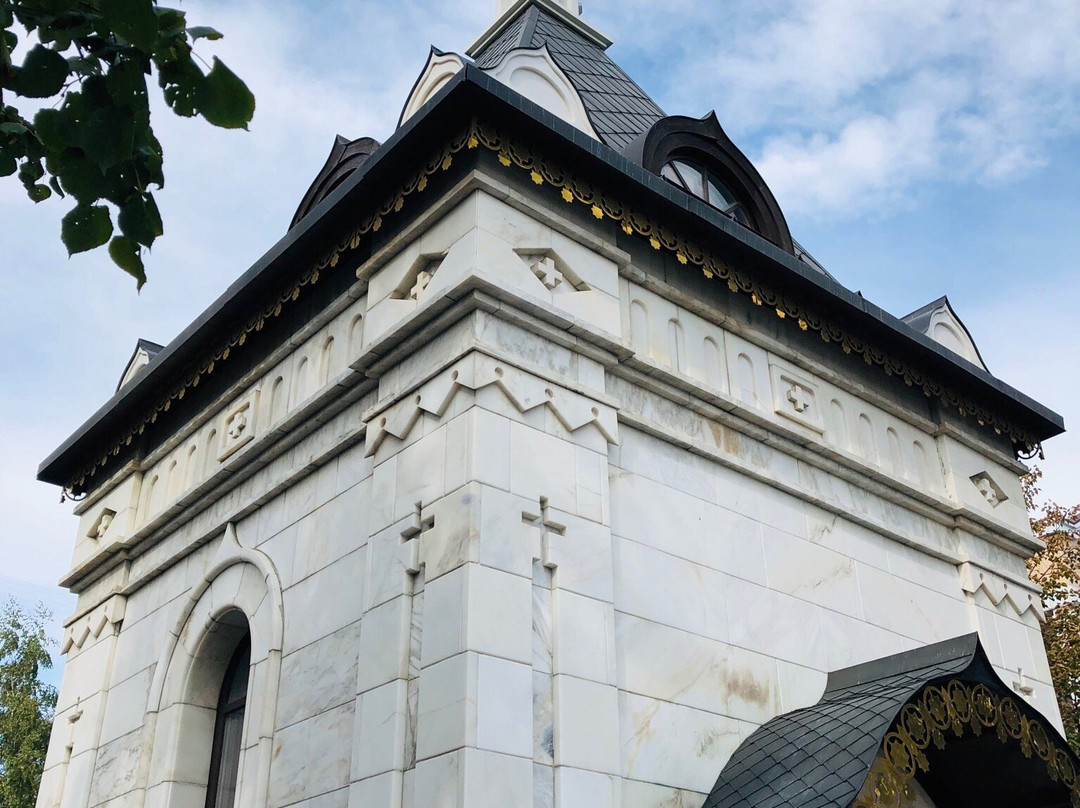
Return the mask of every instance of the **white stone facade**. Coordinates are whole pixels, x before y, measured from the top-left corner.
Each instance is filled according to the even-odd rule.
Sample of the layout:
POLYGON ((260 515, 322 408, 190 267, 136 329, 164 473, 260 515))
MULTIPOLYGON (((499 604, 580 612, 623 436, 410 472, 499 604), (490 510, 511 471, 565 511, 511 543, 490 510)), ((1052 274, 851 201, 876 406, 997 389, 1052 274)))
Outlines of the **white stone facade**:
POLYGON ((853 379, 792 349, 766 329, 664 284, 647 264, 660 253, 625 254, 593 231, 504 185, 505 178, 474 172, 359 268, 355 286, 141 464, 128 465, 77 507, 81 522, 68 584, 80 594, 63 643, 68 659, 38 808, 203 808, 216 692, 230 639, 247 622, 252 636, 252 664, 237 806, 381 808, 512 805, 643 808, 699 806, 733 749, 757 726, 777 714, 816 702, 831 670, 977 630, 999 674, 1059 725, 1039 628, 1039 598, 1023 567, 1033 548, 1014 459, 953 420, 916 413, 865 378, 853 379))

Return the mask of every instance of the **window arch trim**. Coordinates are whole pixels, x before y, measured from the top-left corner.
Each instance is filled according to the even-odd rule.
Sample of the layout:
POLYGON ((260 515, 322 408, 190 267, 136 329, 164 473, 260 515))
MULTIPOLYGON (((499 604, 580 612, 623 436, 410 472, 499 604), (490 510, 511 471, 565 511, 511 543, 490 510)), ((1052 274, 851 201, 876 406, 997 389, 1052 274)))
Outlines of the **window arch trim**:
POLYGON ((624 155, 659 177, 669 162, 680 160, 704 166, 716 175, 745 207, 751 229, 792 255, 795 249, 785 218, 774 196, 757 170, 726 134, 714 112, 699 120, 683 116, 670 116, 662 119, 626 148, 624 155))

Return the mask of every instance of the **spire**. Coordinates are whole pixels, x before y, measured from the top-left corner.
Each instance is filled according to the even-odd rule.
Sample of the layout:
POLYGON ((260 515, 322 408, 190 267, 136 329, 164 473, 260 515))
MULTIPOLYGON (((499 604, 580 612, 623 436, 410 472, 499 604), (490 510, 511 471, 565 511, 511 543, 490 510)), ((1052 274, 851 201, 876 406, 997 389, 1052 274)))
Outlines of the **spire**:
POLYGON ((466 52, 470 57, 479 53, 513 24, 518 21, 533 7, 544 11, 583 37, 589 42, 605 50, 612 44, 611 40, 591 26, 581 18, 581 7, 580 0, 496 0, 497 18, 466 52))
MULTIPOLYGON (((553 3, 562 9, 576 16, 581 16, 582 10, 582 6, 580 0, 552 0, 553 3)), ((497 18, 502 16, 516 4, 517 0, 496 0, 496 14, 497 18)))

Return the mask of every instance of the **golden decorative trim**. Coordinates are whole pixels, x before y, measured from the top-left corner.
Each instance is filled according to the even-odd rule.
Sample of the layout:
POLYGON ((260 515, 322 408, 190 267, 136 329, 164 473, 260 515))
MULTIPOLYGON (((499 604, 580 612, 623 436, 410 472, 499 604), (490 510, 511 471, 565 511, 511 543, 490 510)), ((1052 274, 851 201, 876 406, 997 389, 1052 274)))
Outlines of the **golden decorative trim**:
POLYGON ((193 372, 161 399, 151 412, 147 415, 95 463, 85 468, 68 485, 65 490, 70 497, 76 489, 82 488, 87 481, 140 435, 176 402, 183 399, 188 389, 197 387, 201 380, 213 372, 218 364, 228 359, 236 349, 244 345, 249 335, 262 329, 268 321, 279 316, 285 307, 299 298, 303 290, 317 283, 322 272, 336 267, 344 253, 357 249, 363 235, 380 230, 385 217, 401 211, 407 197, 426 189, 430 177, 451 167, 453 155, 464 149, 471 140, 475 125, 471 125, 437 152, 391 197, 370 213, 356 226, 329 252, 295 281, 271 303, 242 326, 193 372))
POLYGON ((1013 697, 997 694, 984 684, 971 685, 954 679, 942 686, 926 686, 917 697, 904 706, 883 740, 879 754, 859 795, 851 808, 899 808, 910 803, 914 796, 911 784, 919 772, 928 772, 930 764, 925 752, 932 745, 942 751, 949 740, 963 738, 967 732, 980 737, 984 731, 993 731, 1000 743, 1018 743, 1021 753, 1027 758, 1036 757, 1046 765, 1048 776, 1054 782, 1059 782, 1070 791, 1072 808, 1080 808, 1080 775, 1074 766, 1072 755, 1053 741, 1040 722, 1028 718, 1013 697))
POLYGON ((980 426, 990 425, 998 435, 1005 434, 1017 445, 1032 450, 1037 444, 1025 431, 1013 423, 951 389, 945 384, 890 356, 876 345, 848 332, 816 311, 766 285, 760 284, 747 273, 719 259, 664 225, 653 222, 648 215, 628 207, 601 192, 591 183, 568 173, 556 163, 536 154, 529 148, 482 124, 474 124, 476 142, 497 153, 499 162, 506 167, 515 166, 528 171, 533 182, 538 185, 549 184, 558 189, 564 202, 586 204, 596 219, 610 218, 618 223, 625 234, 645 237, 653 249, 671 252, 680 264, 698 266, 707 278, 723 281, 731 292, 749 295, 754 305, 770 307, 780 319, 791 318, 802 331, 814 330, 826 342, 838 344, 845 353, 860 355, 867 364, 881 366, 887 374, 900 376, 907 385, 921 388, 926 396, 936 396, 948 405, 956 408, 962 416, 975 418, 980 426))
POLYGON ((723 281, 731 292, 749 295, 754 305, 770 307, 781 320, 790 317, 802 331, 816 330, 824 341, 839 345, 845 353, 861 355, 867 364, 881 366, 888 375, 900 375, 907 385, 920 387, 926 396, 936 396, 965 416, 975 417, 980 425, 990 425, 997 434, 1007 434, 1015 444, 1033 451, 1037 445, 1021 428, 889 355, 878 347, 851 334, 813 310, 753 279, 750 275, 704 251, 699 245, 597 190, 591 183, 568 173, 556 163, 535 155, 531 149, 476 120, 439 150, 392 196, 370 213, 333 248, 259 313, 250 319, 193 372, 171 390, 137 425, 95 462, 76 475, 64 490, 70 495, 85 486, 86 482, 176 403, 244 343, 249 335, 262 329, 267 321, 279 316, 286 305, 297 300, 304 289, 317 283, 323 270, 335 268, 344 254, 357 248, 363 235, 380 230, 385 217, 401 211, 407 197, 425 190, 430 177, 449 168, 456 153, 481 146, 496 153, 502 166, 527 169, 534 184, 554 186, 565 202, 587 204, 592 215, 599 220, 609 218, 618 223, 625 234, 645 237, 652 248, 672 253, 680 264, 698 266, 707 278, 723 281))

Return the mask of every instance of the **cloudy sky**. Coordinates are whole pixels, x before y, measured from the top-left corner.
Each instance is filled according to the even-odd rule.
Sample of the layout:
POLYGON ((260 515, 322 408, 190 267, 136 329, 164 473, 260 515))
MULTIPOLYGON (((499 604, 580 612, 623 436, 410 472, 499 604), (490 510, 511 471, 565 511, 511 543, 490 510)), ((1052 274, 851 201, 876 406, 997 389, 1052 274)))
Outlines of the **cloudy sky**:
MULTIPOLYGON (((841 282, 900 316, 946 293, 973 334, 992 373, 1058 411, 1078 432, 1047 442, 1046 491, 1063 502, 1080 500, 1080 325, 1080 48, 1080 5, 1073 0, 888 0, 762 0, 725 3, 694 0, 585 0, 585 18, 616 40, 611 53, 668 112, 701 116, 714 108, 731 136, 755 162, 776 194, 794 234, 841 282)), ((166 152, 166 188, 157 195, 167 227, 148 262, 149 282, 141 293, 101 253, 67 258, 58 237, 63 201, 32 206, 13 180, 0 180, 0 594, 47 602, 62 619, 74 600, 55 586, 70 558, 76 522, 55 488, 33 481, 38 463, 109 396, 139 336, 165 344, 278 239, 336 135, 388 137, 430 45, 462 52, 494 17, 494 0, 298 2, 225 1, 184 3, 190 24, 212 24, 227 36, 199 49, 205 59, 216 53, 249 83, 259 104, 250 133, 226 132, 160 111, 153 120, 166 152)))

